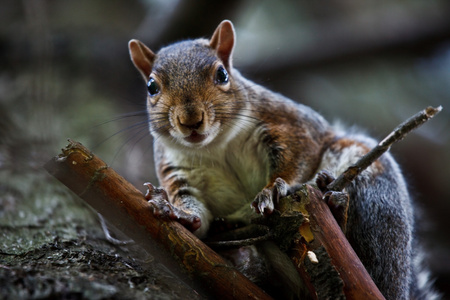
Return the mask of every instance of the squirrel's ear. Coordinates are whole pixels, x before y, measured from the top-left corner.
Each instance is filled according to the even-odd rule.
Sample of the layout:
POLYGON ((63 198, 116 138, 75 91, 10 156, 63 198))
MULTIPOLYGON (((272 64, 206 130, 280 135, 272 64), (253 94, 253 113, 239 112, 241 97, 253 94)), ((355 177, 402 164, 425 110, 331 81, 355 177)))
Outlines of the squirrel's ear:
POLYGON ((233 25, 230 20, 223 20, 219 25, 215 31, 210 41, 210 47, 216 50, 218 56, 222 61, 227 69, 231 69, 232 65, 232 53, 234 48, 235 40, 235 33, 233 25))
POLYGON ((143 76, 146 81, 148 80, 151 72, 154 59, 155 55, 151 50, 138 40, 133 39, 129 41, 128 45, 131 59, 133 63, 143 76))

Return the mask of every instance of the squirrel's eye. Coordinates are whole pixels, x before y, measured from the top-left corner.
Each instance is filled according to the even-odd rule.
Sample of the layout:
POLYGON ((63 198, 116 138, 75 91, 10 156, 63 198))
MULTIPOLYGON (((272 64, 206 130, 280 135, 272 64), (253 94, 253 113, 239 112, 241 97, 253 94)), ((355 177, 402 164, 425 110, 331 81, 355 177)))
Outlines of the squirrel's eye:
POLYGON ((147 85, 148 92, 150 96, 154 96, 160 92, 160 89, 158 85, 154 79, 155 78, 150 78, 147 85))
POLYGON ((220 66, 217 70, 215 77, 215 82, 218 84, 224 84, 228 83, 229 79, 228 74, 226 70, 223 66, 220 66))

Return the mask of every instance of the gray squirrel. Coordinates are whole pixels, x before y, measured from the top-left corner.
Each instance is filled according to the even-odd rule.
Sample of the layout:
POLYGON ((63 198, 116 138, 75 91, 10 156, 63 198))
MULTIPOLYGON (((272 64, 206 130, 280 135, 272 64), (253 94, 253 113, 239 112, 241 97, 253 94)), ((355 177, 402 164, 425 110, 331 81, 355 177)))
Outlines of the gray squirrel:
MULTIPOLYGON (((284 197, 293 186, 318 179, 320 185, 338 175, 377 144, 366 135, 331 126, 324 118, 312 109, 271 91, 244 78, 232 65, 232 55, 236 39, 232 22, 225 20, 218 27, 210 39, 198 39, 179 42, 163 48, 155 54, 139 40, 130 40, 129 47, 131 59, 144 78, 148 90, 147 105, 150 131, 154 138, 154 154, 157 173, 161 188, 150 187, 147 197, 154 207, 155 215, 176 220, 201 238, 206 237, 213 219, 219 217, 234 222, 248 223, 256 214, 269 215, 273 212, 274 192, 284 197)), ((346 236, 376 284, 386 299, 421 299, 433 297, 429 284, 421 275, 420 260, 414 237, 413 208, 401 170, 388 152, 359 175, 346 190, 350 198, 346 236)))

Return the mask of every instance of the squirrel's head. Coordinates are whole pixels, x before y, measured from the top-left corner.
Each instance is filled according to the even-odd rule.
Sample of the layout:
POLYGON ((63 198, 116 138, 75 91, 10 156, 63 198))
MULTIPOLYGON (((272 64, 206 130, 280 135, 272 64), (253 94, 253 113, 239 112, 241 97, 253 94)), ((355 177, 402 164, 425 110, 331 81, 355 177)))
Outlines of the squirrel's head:
POLYGON ((244 104, 235 97, 236 91, 232 66, 232 54, 235 42, 235 34, 233 26, 230 21, 225 20, 218 26, 210 40, 198 39, 176 43, 161 49, 155 54, 139 40, 130 40, 129 45, 130 56, 135 66, 140 72, 147 83, 148 94, 147 105, 150 123, 150 130, 153 135, 172 143, 174 142, 188 147, 199 148, 208 145, 217 141, 219 135, 228 136, 236 125, 227 123, 233 123, 233 115, 239 112, 244 104))

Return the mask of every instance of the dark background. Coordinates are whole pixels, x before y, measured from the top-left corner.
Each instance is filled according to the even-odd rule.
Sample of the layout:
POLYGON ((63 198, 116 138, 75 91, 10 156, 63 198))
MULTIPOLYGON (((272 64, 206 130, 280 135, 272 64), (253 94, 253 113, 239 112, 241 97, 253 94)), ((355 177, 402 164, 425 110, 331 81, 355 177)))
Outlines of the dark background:
POLYGON ((37 170, 66 144, 67 137, 78 140, 91 149, 127 179, 139 187, 146 181, 155 182, 151 143, 144 117, 124 117, 123 114, 145 110, 146 86, 129 60, 127 42, 132 38, 139 38, 155 51, 164 45, 187 38, 209 37, 222 19, 231 19, 238 34, 233 64, 247 77, 312 107, 331 121, 339 121, 348 126, 356 125, 366 129, 369 134, 380 139, 409 116, 428 106, 442 105, 444 109, 436 118, 411 134, 391 150, 402 167, 422 218, 417 225, 438 290, 447 291, 450 275, 450 142, 449 138, 450 80, 450 2, 445 0, 417 1, 283 1, 197 1, 159 0, 135 1, 99 0, 64 1, 0 0, 0 181, 0 211, 5 211, 12 200, 2 199, 2 191, 21 180, 25 183, 29 170, 37 170))

